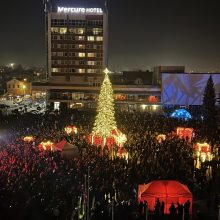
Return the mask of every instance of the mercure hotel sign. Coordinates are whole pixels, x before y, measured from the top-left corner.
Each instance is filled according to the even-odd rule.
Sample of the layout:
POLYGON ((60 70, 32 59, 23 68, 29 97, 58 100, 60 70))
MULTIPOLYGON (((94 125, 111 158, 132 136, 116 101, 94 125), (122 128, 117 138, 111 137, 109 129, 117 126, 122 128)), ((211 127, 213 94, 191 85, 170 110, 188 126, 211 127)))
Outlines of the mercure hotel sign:
POLYGON ((83 14, 86 13, 99 14, 103 14, 103 12, 101 8, 80 8, 64 7, 58 7, 58 13, 79 13, 83 14))

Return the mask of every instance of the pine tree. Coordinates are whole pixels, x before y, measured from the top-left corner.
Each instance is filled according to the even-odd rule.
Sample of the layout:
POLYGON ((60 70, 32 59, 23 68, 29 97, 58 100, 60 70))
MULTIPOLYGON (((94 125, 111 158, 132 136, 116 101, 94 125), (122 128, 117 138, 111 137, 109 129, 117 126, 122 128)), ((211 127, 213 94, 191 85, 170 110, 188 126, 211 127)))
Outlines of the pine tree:
POLYGON ((101 89, 98 100, 97 115, 95 121, 93 130, 93 134, 100 136, 103 138, 111 137, 111 131, 117 128, 115 117, 114 104, 113 92, 112 85, 111 83, 108 74, 109 72, 106 68, 104 72, 105 73, 105 77, 101 87, 101 89))
POLYGON ((211 74, 208 80, 204 91, 203 102, 203 114, 204 120, 207 126, 214 128, 216 127, 216 107, 215 105, 216 101, 215 90, 213 80, 211 74))

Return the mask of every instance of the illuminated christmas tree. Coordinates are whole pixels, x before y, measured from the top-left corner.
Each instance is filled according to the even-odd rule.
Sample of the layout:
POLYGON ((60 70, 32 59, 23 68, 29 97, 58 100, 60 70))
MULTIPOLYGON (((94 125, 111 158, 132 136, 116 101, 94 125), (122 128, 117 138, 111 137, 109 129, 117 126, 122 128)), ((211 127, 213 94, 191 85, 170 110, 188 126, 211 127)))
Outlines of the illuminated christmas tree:
POLYGON ((115 117, 113 92, 112 85, 109 78, 108 73, 109 73, 108 69, 105 69, 104 74, 105 72, 105 77, 101 87, 101 89, 98 100, 97 115, 95 121, 93 130, 93 134, 100 136, 103 138, 107 138, 107 137, 111 136, 111 131, 117 128, 115 117))
POLYGON ((115 143, 120 146, 122 144, 127 140, 125 135, 121 133, 116 124, 114 106, 114 101, 112 85, 109 78, 108 74, 109 72, 107 68, 104 70, 105 76, 105 77, 101 87, 101 89, 98 100, 97 113, 91 137, 91 140, 92 144, 99 145, 112 145, 115 143))

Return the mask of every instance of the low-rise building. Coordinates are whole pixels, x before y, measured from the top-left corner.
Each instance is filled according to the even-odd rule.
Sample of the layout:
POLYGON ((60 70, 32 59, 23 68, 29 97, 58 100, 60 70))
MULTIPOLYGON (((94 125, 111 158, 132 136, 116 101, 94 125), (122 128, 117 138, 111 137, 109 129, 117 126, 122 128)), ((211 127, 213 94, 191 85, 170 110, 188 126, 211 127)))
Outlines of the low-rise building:
MULTIPOLYGON (((116 74, 110 74, 109 76, 113 86, 116 108, 127 111, 134 110, 142 110, 155 110, 160 107, 161 97, 161 90, 159 86, 155 86, 151 84, 152 80, 152 73, 140 71, 136 72, 132 71, 133 72, 124 72, 116 74)), ((52 83, 48 82, 44 83, 33 83, 32 88, 32 98, 38 98, 43 95, 47 94, 47 102, 53 109, 57 109, 63 106, 70 108, 95 108, 97 103, 100 90, 101 82, 96 80, 94 76, 94 79, 90 81, 86 84, 76 84, 68 83, 70 84, 52 83)))
POLYGON ((8 95, 17 96, 24 96, 31 95, 31 83, 27 81, 27 79, 14 78, 10 80, 7 83, 7 93, 8 95))

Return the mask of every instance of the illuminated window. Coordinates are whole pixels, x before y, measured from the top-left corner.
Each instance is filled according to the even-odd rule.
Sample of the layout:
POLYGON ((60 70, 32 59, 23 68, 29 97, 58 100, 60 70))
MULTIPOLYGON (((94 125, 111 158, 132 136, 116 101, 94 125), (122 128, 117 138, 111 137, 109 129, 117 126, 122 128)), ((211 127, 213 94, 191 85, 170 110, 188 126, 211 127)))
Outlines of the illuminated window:
POLYGON ((93 28, 92 30, 94 35, 97 35, 102 33, 102 28, 93 28))
POLYGON ((53 68, 52 67, 51 72, 55 72, 53 73, 58 72, 59 72, 59 69, 57 68, 53 68))
POLYGON ((60 106, 60 102, 54 102, 54 110, 59 110, 60 106))
POLYGON ((85 69, 78 69, 78 72, 81 73, 85 73, 85 69))
POLYGON ((96 69, 87 69, 87 73, 96 73, 96 69))
POLYGON ((87 57, 95 57, 97 55, 94 53, 89 53, 88 52, 87 57))
POLYGON ((95 61, 87 61, 87 65, 95 65, 95 61))
POLYGON ((99 36, 97 38, 96 36, 96 41, 103 41, 103 37, 99 36))
POLYGON ((81 41, 85 40, 85 37, 83 36, 75 36, 75 40, 77 40, 81 41))
POLYGON ((89 41, 94 41, 95 40, 94 36, 88 36, 87 39, 89 41))
POLYGON ((84 34, 85 32, 85 28, 77 28, 77 33, 75 34, 84 34))
POLYGON ((85 32, 85 28, 69 28, 69 32, 75 34, 84 34, 85 32))
POLYGON ((76 28, 69 28, 69 33, 74 33, 75 35, 76 31, 76 28))
POLYGON ((59 31, 59 28, 52 27, 51 29, 51 33, 57 33, 58 35, 59 31))
POLYGON ((67 32, 67 28, 60 28, 60 34, 66 34, 67 32))
POLYGON ((78 56, 81 57, 85 57, 85 53, 78 53, 78 56))
POLYGON ((83 44, 79 44, 78 47, 80 49, 85 49, 85 45, 83 44))
POLYGON ((84 93, 72 93, 72 99, 75 100, 83 100, 84 98, 84 93))

